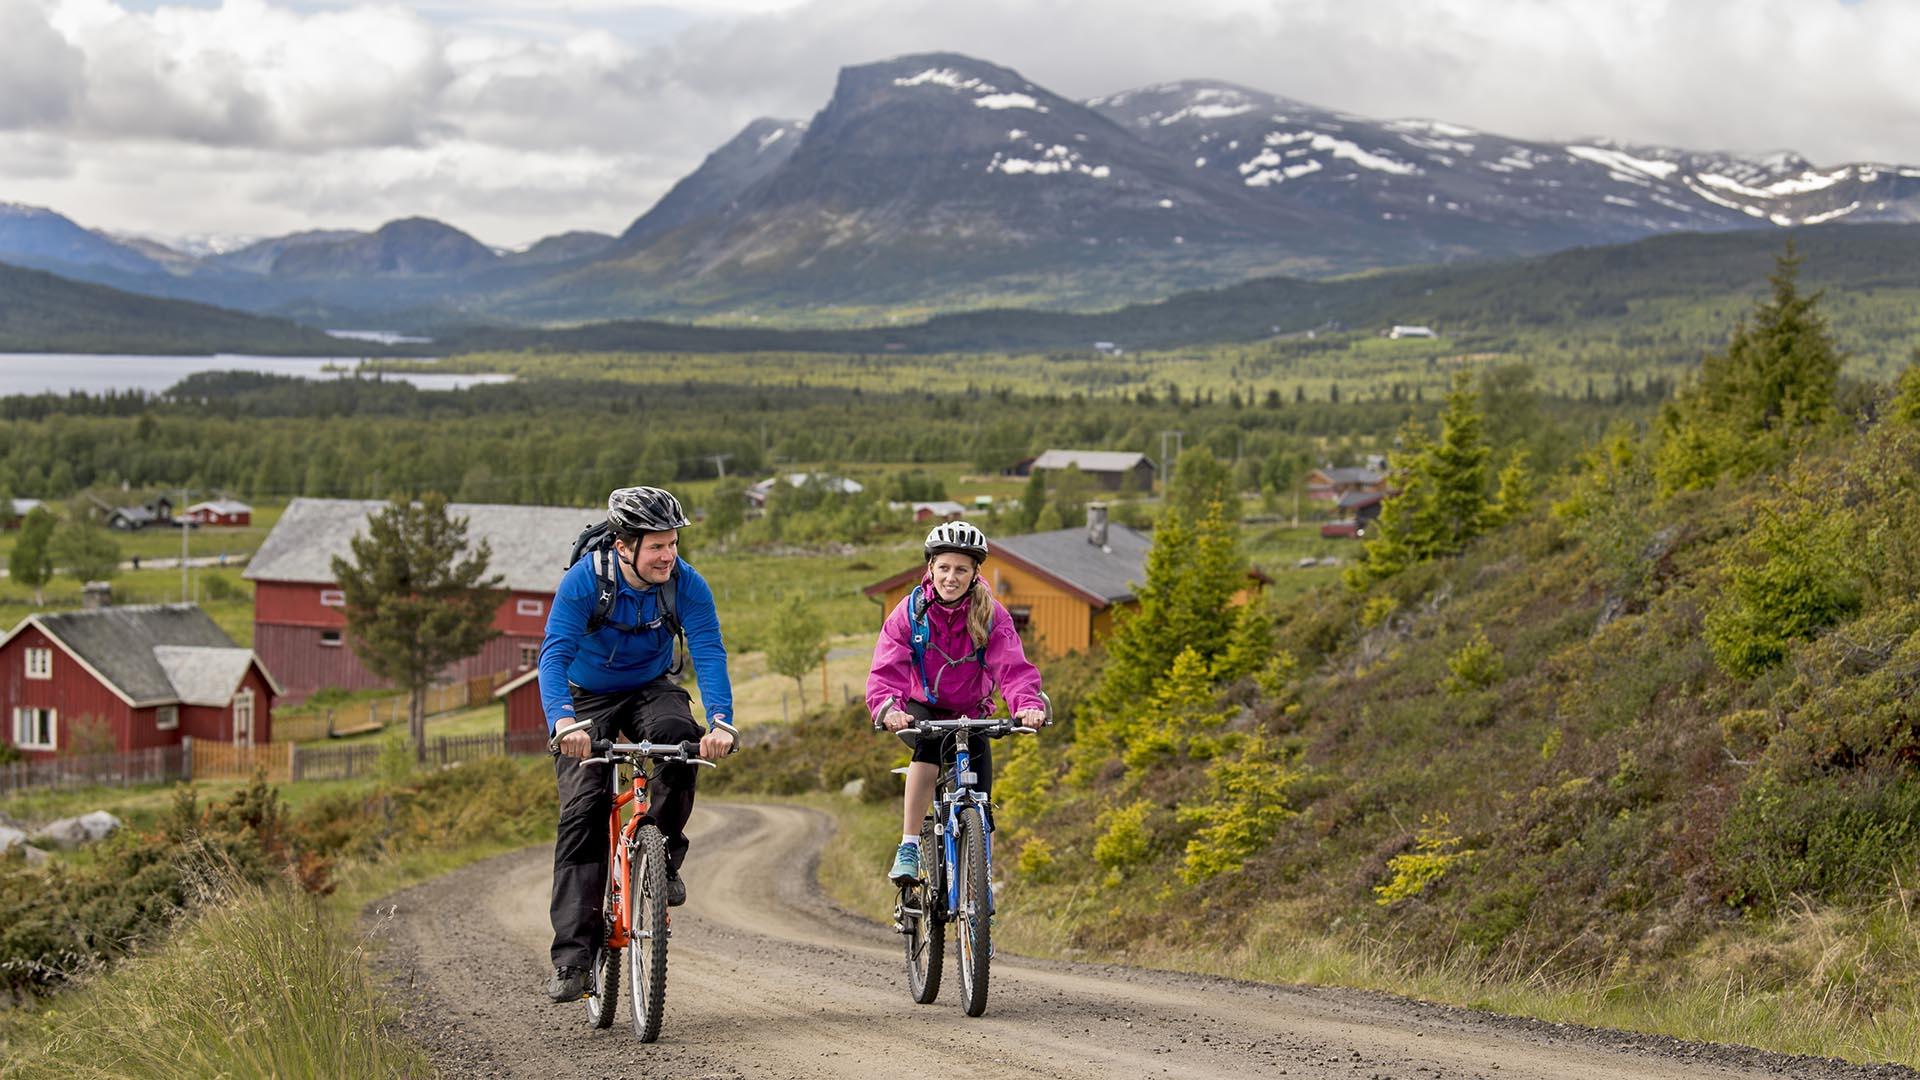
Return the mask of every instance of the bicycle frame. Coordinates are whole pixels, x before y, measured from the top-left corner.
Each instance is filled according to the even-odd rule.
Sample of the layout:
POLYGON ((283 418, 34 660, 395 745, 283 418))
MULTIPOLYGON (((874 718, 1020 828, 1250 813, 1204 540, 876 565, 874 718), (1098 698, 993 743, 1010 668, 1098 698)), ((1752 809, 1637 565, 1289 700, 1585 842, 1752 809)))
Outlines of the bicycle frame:
MULTIPOLYGON (((936 829, 941 835, 943 859, 941 865, 943 881, 939 883, 945 898, 945 911, 950 916, 960 908, 959 877, 952 871, 958 857, 959 818, 962 806, 970 804, 980 808, 986 854, 987 880, 992 881, 992 835, 994 831, 987 793, 972 786, 979 780, 972 768, 969 739, 957 733, 955 739, 955 762, 952 770, 953 784, 936 796, 936 829)), ((989 915, 992 911, 992 899, 989 891, 989 915)))
POLYGON ((602 912, 607 948, 623 949, 630 941, 631 920, 625 895, 626 883, 630 881, 631 853, 637 842, 636 834, 649 808, 645 798, 646 785, 650 777, 644 769, 631 762, 609 765, 609 781, 614 791, 609 820, 609 855, 607 874, 618 899, 610 911, 602 912), (619 776, 621 764, 631 769, 628 786, 622 791, 619 776), (622 809, 631 805, 634 811, 622 821, 622 809))

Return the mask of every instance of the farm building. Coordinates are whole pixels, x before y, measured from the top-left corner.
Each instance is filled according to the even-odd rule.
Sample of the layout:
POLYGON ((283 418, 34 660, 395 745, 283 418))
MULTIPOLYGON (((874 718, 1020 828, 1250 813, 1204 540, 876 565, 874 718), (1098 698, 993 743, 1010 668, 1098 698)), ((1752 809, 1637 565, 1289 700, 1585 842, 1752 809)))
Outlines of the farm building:
POLYGON ((28 616, 0 641, 0 704, 7 714, 6 741, 29 756, 50 756, 59 752, 122 752, 179 744, 182 737, 247 745, 271 741, 272 705, 283 689, 253 651, 239 646, 195 605, 141 605, 28 616))
POLYGON ((248 504, 232 500, 214 500, 200 502, 186 508, 179 516, 180 520, 198 526, 250 526, 252 509, 248 504))
MULTIPOLYGON (((376 501, 299 498, 290 503, 242 576, 255 583, 255 647, 267 665, 281 677, 290 700, 302 700, 323 687, 358 689, 384 686, 384 682, 365 668, 347 642, 345 600, 331 569, 332 557, 351 558, 350 540, 365 531, 368 518, 388 504, 376 501)), ((477 654, 451 666, 444 674, 449 681, 518 672, 535 667, 552 598, 574 539, 582 528, 605 518, 601 509, 454 503, 447 508, 452 516, 467 518, 469 543, 488 542, 492 552, 490 569, 504 578, 493 626, 500 633, 477 654)))
POLYGON ((1157 470, 1153 462, 1143 454, 1130 452, 1069 450, 1050 449, 1035 458, 1027 468, 1025 473, 1060 471, 1073 466, 1109 491, 1151 491, 1157 470))

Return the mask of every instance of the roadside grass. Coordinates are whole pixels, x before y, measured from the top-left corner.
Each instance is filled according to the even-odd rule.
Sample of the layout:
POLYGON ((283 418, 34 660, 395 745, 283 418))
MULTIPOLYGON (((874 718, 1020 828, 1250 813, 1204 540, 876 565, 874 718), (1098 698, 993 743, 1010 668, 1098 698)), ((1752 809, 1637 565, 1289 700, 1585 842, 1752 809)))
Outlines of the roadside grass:
MULTIPOLYGON (((1113 889, 1074 890, 1069 897, 1015 883, 1000 889, 995 943, 1010 954, 1205 974, 1258 982, 1367 990, 1499 1014, 1761 1048, 1778 1052, 1920 1066, 1920 992, 1912 973, 1920 969, 1920 931, 1909 906, 1896 901, 1844 912, 1800 913, 1760 926, 1740 940, 1702 943, 1661 982, 1630 979, 1625 972, 1572 978, 1510 968, 1493 970, 1463 954, 1429 958, 1413 957, 1390 940, 1358 939, 1335 931, 1314 937, 1292 931, 1312 914, 1271 903, 1244 921, 1250 932, 1233 943, 1142 936, 1116 948, 1075 947, 1087 927, 1118 918, 1148 918, 1167 895, 1162 883, 1139 879, 1113 889), (1789 983, 1778 971, 1818 970, 1818 979, 1789 983), (1892 989, 1880 995, 1860 992, 1870 983, 1892 989)), ((870 803, 832 795, 797 800, 830 813, 838 824, 819 861, 819 881, 835 904, 884 925, 895 897, 881 870, 899 835, 898 800, 870 803)))
MULTIPOLYGON (((308 850, 332 852, 331 893, 322 898, 278 880, 263 887, 233 886, 185 918, 164 945, 114 964, 71 989, 0 1011, 0 1072, 10 1077, 242 1077, 427 1076, 432 1068, 390 1025, 393 1007, 369 964, 378 925, 362 925, 361 910, 373 900, 471 862, 526 846, 551 834, 551 765, 543 758, 470 763, 448 769, 422 771, 388 784, 373 779, 276 785, 287 814, 308 850)), ((95 789, 0 805, 6 813, 105 808, 140 823, 173 802, 174 785, 137 790, 95 789)), ((195 788, 204 800, 243 785, 201 785, 195 788)))
POLYGON ((392 1010, 371 976, 366 945, 316 898, 281 882, 262 888, 239 887, 228 900, 193 921, 160 951, 124 964, 80 989, 64 995, 0 1040, 8 1056, 7 1075, 22 1078, 334 1077, 413 1077, 432 1072, 423 1056, 391 1027, 392 1010))

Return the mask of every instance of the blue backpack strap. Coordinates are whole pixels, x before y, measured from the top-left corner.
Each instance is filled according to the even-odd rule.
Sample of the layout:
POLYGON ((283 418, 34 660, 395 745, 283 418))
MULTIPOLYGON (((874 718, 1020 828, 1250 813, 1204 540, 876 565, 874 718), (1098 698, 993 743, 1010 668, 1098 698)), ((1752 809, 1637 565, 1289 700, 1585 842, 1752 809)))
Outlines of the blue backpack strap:
POLYGON ((927 600, 923 596, 923 586, 917 584, 908 597, 908 610, 910 626, 910 642, 915 664, 926 692, 929 706, 937 704, 937 693, 926 669, 925 658, 930 638, 930 624, 926 614, 927 600))

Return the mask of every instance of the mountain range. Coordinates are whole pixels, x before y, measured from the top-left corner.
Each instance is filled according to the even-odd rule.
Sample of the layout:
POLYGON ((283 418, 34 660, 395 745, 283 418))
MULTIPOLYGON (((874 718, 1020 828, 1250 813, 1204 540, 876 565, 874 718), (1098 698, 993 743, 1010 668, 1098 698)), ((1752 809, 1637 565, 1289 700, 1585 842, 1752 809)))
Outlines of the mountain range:
POLYGON ((877 308, 1102 307, 1275 274, 1315 278, 1369 269, 1532 254, 1661 234, 1862 222, 1920 222, 1920 168, 1872 163, 1820 168, 1789 152, 1750 156, 1591 140, 1557 143, 1515 139, 1437 120, 1364 118, 1217 81, 1173 82, 1081 102, 1062 97, 1009 69, 957 54, 931 52, 845 68, 826 107, 808 120, 758 119, 719 148, 617 237, 583 232, 545 239, 525 252, 500 253, 444 222, 412 217, 370 231, 309 231, 200 257, 90 232, 53 211, 0 205, 0 259, 141 293, 207 302, 316 323, 397 323, 413 328, 658 316, 675 318, 768 315, 793 323, 840 324, 877 308))

